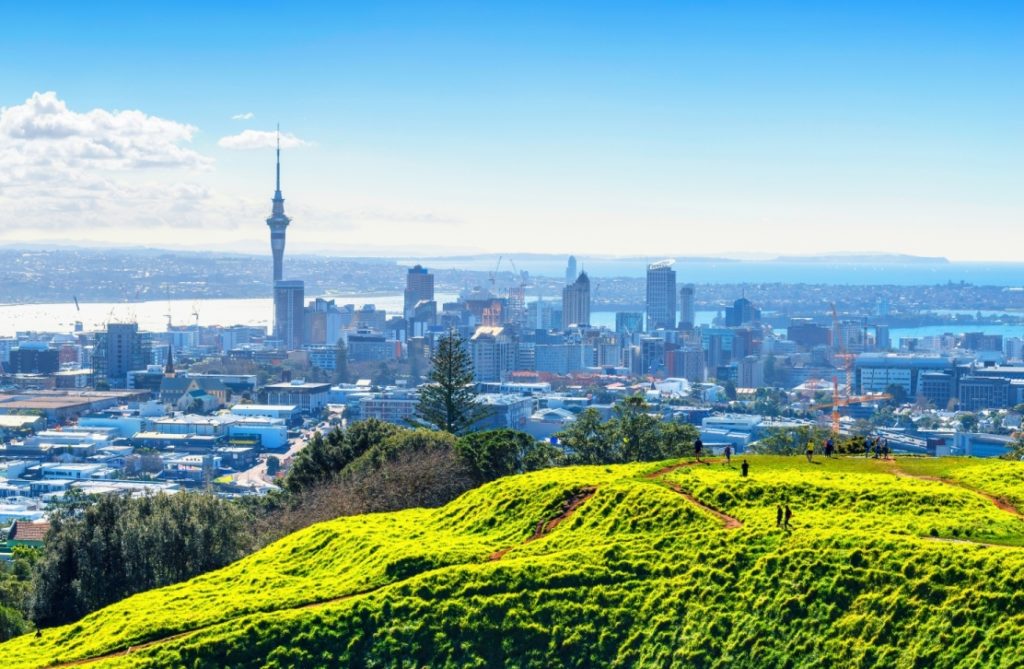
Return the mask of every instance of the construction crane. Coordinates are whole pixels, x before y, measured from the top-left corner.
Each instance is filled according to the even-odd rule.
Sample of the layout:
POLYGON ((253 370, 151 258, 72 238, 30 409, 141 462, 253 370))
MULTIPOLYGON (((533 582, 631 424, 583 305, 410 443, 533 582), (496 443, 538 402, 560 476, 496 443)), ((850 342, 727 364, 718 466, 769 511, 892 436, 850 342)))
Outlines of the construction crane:
POLYGON ((492 295, 497 296, 496 289, 496 278, 499 271, 501 263, 503 256, 499 255, 496 265, 494 270, 489 273, 489 281, 492 295))
POLYGON ((841 331, 836 303, 832 302, 831 309, 833 324, 833 347, 835 351, 834 355, 836 360, 845 372, 845 385, 841 391, 837 374, 833 376, 833 392, 831 404, 812 405, 811 409, 823 409, 831 406, 832 433, 838 437, 840 430, 840 408, 861 403, 891 399, 891 395, 885 393, 853 396, 853 364, 856 356, 847 350, 846 340, 841 331))
POLYGON ((883 393, 841 397, 839 394, 838 382, 834 378, 833 385, 833 398, 831 403, 826 403, 811 405, 810 409, 815 410, 822 410, 831 408, 831 417, 832 431, 834 435, 838 436, 840 431, 840 408, 847 407, 851 405, 867 403, 887 400, 892 398, 891 394, 883 393))
POLYGON ((526 289, 528 286, 528 281, 526 272, 520 273, 511 257, 509 261, 512 267, 514 274, 519 277, 518 283, 508 289, 508 297, 510 317, 511 322, 521 325, 525 325, 526 321, 526 289))

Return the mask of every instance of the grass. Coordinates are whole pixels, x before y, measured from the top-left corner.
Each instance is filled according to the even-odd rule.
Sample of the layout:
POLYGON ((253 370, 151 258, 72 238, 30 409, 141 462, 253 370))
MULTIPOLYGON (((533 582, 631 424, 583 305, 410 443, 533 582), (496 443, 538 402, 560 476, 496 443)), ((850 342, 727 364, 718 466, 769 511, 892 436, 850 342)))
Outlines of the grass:
POLYGON ((445 507, 338 519, 302 530, 233 565, 182 584, 137 595, 71 624, 0 644, 0 655, 6 668, 51 666, 94 658, 88 666, 133 667, 455 666, 924 667, 1016 666, 1024 630, 1024 522, 1012 507, 1024 499, 1024 464, 994 461, 902 458, 896 463, 860 458, 820 459, 750 456, 750 476, 742 479, 737 466, 690 464, 651 477, 670 463, 557 469, 504 479, 470 492, 445 507), (788 504, 794 511, 792 532, 775 527, 776 505, 788 504), (711 508, 743 523, 730 530, 711 508))

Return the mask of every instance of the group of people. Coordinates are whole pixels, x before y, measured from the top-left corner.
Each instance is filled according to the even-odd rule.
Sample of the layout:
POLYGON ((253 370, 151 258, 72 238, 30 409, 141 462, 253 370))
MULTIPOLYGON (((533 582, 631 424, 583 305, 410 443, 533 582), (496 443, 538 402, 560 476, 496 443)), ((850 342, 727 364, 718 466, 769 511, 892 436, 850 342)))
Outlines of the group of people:
MULTIPOLYGON (((826 458, 832 458, 835 453, 835 445, 833 439, 830 437, 823 442, 823 453, 826 458)), ((806 449, 806 455, 808 462, 813 462, 814 448, 814 441, 808 441, 806 449)))
POLYGON ((883 459, 888 460, 890 455, 890 450, 887 438, 876 436, 866 444, 865 455, 867 458, 873 456, 874 459, 883 459))
MULTIPOLYGON (((698 437, 694 442, 694 447, 695 457, 698 462, 702 462, 701 458, 703 451, 703 441, 698 437)), ((723 451, 726 466, 731 466, 732 445, 727 444, 723 451)), ((745 458, 741 464, 741 477, 748 477, 749 464, 745 458)))
POLYGON ((787 530, 791 529, 790 521, 791 521, 793 514, 788 504, 784 505, 777 505, 777 527, 787 530))

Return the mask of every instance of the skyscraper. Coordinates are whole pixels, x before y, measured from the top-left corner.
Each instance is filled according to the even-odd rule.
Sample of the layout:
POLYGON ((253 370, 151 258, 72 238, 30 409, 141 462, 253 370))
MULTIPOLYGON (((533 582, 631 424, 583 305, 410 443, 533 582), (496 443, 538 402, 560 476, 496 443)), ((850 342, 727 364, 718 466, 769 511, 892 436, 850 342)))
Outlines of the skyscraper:
POLYGON ((280 143, 278 135, 276 155, 276 187, 272 204, 272 215, 266 221, 271 233, 271 246, 273 257, 273 280, 277 282, 283 280, 283 257, 285 246, 285 236, 290 220, 284 213, 284 200, 281 192, 280 179, 280 143))
POLYGON ((274 306, 275 310, 274 327, 274 338, 280 340, 287 350, 299 349, 304 343, 304 281, 290 280, 288 281, 276 281, 274 285, 274 306))
POLYGON ((106 332, 97 333, 96 344, 92 362, 94 378, 93 385, 104 384, 111 388, 127 388, 127 372, 135 370, 144 369, 149 362, 150 350, 139 331, 137 323, 109 323, 106 332))
POLYGON ((586 272, 582 272, 574 282, 564 287, 562 300, 563 328, 572 325, 589 325, 590 317, 590 282, 586 272))
POLYGON ((680 288, 680 329, 685 330, 692 330, 695 326, 695 285, 687 283, 680 288))
POLYGON ((647 330, 652 331, 659 328, 676 329, 676 274, 672 267, 675 261, 670 259, 649 265, 647 271, 646 301, 647 317, 647 330))
POLYGON ((422 301, 434 301, 434 277, 429 271, 418 264, 408 270, 406 285, 404 293, 404 318, 411 318, 417 304, 422 301))
POLYGON ((570 255, 568 259, 565 276, 565 284, 569 285, 575 282, 578 276, 577 269, 577 262, 575 256, 570 255))

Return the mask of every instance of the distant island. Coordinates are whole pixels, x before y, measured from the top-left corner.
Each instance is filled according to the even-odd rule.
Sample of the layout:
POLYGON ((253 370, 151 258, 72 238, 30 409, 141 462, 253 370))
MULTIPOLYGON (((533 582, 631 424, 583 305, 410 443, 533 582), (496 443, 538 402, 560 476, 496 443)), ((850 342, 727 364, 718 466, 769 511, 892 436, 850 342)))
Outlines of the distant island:
POLYGON ((832 254, 830 255, 795 256, 779 256, 770 262, 839 263, 852 264, 950 264, 949 258, 941 257, 932 257, 901 254, 832 254))

